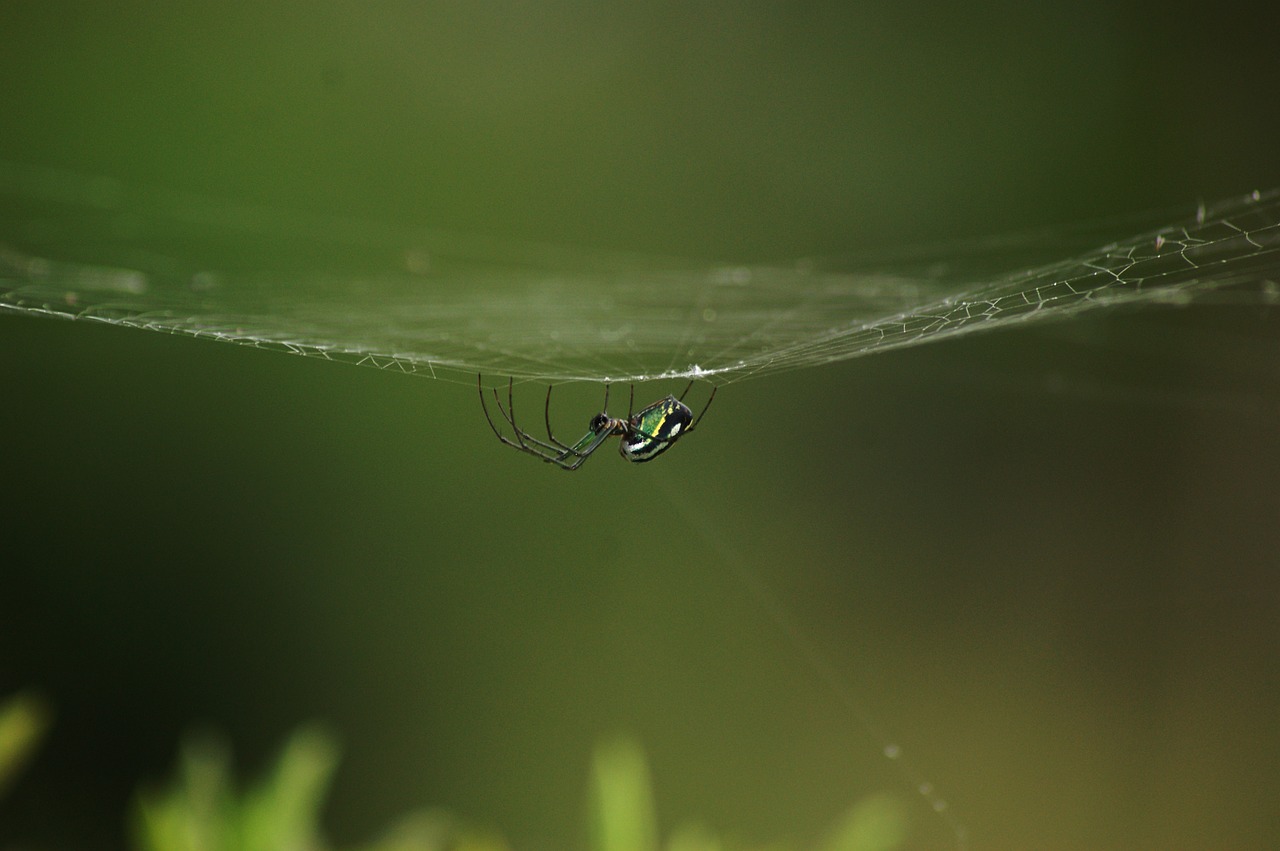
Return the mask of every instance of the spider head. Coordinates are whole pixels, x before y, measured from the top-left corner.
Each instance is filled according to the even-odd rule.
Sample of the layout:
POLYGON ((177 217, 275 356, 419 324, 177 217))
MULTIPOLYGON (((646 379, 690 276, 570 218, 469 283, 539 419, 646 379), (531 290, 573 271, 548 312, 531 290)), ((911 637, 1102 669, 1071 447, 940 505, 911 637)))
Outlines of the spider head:
POLYGON ((613 419, 603 412, 601 412, 593 417, 589 425, 589 431, 597 434, 603 431, 610 431, 614 430, 613 419))

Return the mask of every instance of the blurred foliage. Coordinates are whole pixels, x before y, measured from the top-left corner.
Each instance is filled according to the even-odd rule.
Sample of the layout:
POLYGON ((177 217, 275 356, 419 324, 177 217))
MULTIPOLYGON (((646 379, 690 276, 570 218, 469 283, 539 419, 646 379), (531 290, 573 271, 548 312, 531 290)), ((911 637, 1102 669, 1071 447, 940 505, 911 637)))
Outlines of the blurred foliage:
POLYGON ((195 738, 182 749, 177 780, 168 791, 143 793, 139 798, 135 827, 136 845, 149 851, 267 851, 273 849, 309 849, 323 847, 317 828, 319 811, 338 756, 333 739, 317 728, 305 728, 289 738, 272 773, 239 796, 233 790, 228 749, 214 738, 195 738))
MULTIPOLYGON (((617 739, 600 744, 596 749, 593 770, 591 818, 592 834, 591 851, 657 851, 659 844, 647 762, 638 744, 628 739, 617 739)), ((888 796, 871 796, 851 807, 828 832, 823 840, 809 847, 816 851, 888 851, 901 846, 906 834, 906 820, 900 802, 888 796)), ((786 844, 752 845, 719 836, 704 825, 692 823, 678 826, 664 847, 668 851, 787 851, 797 846, 786 844)))
MULTIPOLYGON (((318 851, 328 848, 319 827, 321 807, 339 755, 334 738, 318 726, 310 726, 293 733, 268 776, 239 794, 235 789, 227 746, 209 736, 191 740, 182 750, 177 777, 168 788, 140 794, 134 822, 134 844, 138 851, 318 851)), ((700 824, 678 826, 664 847, 660 843, 647 763, 640 747, 627 738, 603 742, 595 751, 591 789, 591 851, 725 851, 788 851, 794 845, 748 845, 720 837, 700 824)), ((357 851, 508 851, 510 846, 497 834, 465 826, 441 810, 424 810, 402 819, 378 840, 358 847, 357 851)), ((812 846, 813 851, 887 851, 900 846, 905 836, 905 816, 898 801, 885 796, 872 796, 852 807, 819 843, 812 846)))
POLYGON ((598 745, 595 751, 590 813, 592 837, 591 847, 596 851, 657 851, 657 829, 647 763, 641 750, 631 740, 619 739, 598 745))
MULTIPOLYGON (((318 851, 329 847, 320 831, 320 812, 339 756, 335 739, 321 727, 314 725, 297 730, 287 741, 273 769, 260 781, 237 795, 232 776, 229 749, 219 740, 209 735, 192 739, 183 749, 176 779, 168 789, 143 792, 139 798, 134 820, 134 846, 141 851, 318 851)), ((359 847, 363 851, 504 851, 506 843, 490 835, 463 830, 439 810, 415 813, 396 824, 381 839, 359 847)))
MULTIPOLYGON (((177 775, 168 787, 140 792, 133 820, 133 846, 140 851, 321 851, 328 848, 320 829, 320 814, 340 753, 334 737, 319 725, 308 725, 292 734, 268 775, 239 793, 236 789, 228 746, 211 734, 191 738, 181 750, 177 775)), ((601 743, 595 750, 589 812, 592 851, 660 851, 648 765, 642 750, 632 739, 620 738, 601 743)), ((497 834, 464 826, 442 810, 423 810, 401 820, 378 839, 353 851, 509 851, 509 844, 497 834)), ((905 816, 898 801, 887 796, 872 796, 852 807, 812 851, 888 851, 901 845, 905 835, 905 816)), ((0 707, 0 793, 30 754, 48 725, 50 713, 43 699, 32 693, 21 693, 0 707)), ((789 845, 749 846, 721 838, 701 824, 678 826, 664 847, 668 851, 788 851, 789 845)))
POLYGON ((4 793, 18 771, 33 752, 49 723, 50 711, 44 699, 34 692, 21 692, 0 706, 0 796, 4 793))

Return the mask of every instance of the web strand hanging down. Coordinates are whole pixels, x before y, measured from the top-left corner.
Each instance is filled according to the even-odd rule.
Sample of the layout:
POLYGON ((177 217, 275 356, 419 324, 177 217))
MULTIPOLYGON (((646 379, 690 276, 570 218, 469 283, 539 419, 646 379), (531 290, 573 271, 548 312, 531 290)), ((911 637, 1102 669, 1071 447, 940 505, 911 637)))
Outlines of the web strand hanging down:
POLYGON ((981 274, 946 259, 915 272, 920 263, 854 261, 835 268, 806 262, 785 266, 689 266, 668 259, 615 255, 482 240, 455 234, 291 215, 0 163, 0 310, 98 322, 205 338, 452 380, 473 381, 475 373, 546 382, 705 378, 719 383, 812 366, 1019 322, 1063 318, 1092 308, 1143 303, 1181 304, 1218 298, 1273 302, 1280 295, 1280 191, 1263 192, 1192 211, 1183 220, 1064 257, 1051 237, 1031 247, 1037 262, 1010 269, 1010 252, 989 247, 981 274))

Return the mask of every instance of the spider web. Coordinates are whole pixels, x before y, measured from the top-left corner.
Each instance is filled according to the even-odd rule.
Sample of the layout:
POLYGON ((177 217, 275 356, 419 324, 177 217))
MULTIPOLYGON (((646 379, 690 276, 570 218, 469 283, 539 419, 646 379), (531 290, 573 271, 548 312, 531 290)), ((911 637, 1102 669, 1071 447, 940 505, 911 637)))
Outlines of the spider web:
POLYGON ((720 383, 828 363, 1013 323, 1062 318, 1093 308, 1143 303, 1182 304, 1210 299, 1274 302, 1280 292, 1280 189, 1189 210, 1181 217, 1098 247, 1084 248, 1063 233, 965 244, 889 257, 754 266, 697 265, 666 258, 559 248, 353 220, 336 220, 232 204, 44 169, 0 163, 0 310, 175 333, 456 381, 474 381, 477 374, 547 382, 702 378, 720 383))

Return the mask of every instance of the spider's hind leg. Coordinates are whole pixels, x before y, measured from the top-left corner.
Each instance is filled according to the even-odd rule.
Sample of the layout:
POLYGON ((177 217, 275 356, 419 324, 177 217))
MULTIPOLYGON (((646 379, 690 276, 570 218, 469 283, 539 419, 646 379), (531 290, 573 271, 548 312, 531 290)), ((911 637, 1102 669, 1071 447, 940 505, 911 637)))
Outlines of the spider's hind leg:
POLYGON ((710 395, 702 410, 694 421, 686 431, 685 433, 692 432, 697 426, 710 408, 718 389, 717 385, 712 384, 712 390, 710 395))

